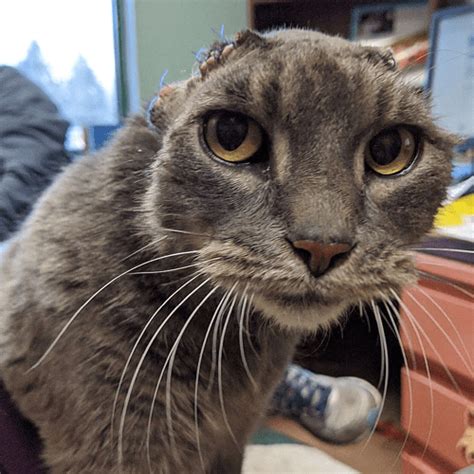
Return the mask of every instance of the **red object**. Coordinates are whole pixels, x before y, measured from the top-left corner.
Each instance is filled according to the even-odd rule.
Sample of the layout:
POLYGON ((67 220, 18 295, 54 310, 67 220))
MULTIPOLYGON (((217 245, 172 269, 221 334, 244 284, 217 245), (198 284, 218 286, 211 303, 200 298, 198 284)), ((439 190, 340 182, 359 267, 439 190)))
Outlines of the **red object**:
POLYGON ((423 272, 417 286, 406 290, 402 296, 401 323, 402 342, 410 364, 409 371, 402 369, 402 427, 409 432, 409 440, 402 455, 404 473, 418 473, 453 472, 469 465, 461 440, 472 420, 469 415, 474 408, 474 379, 473 375, 474 345, 474 266, 439 257, 419 254, 417 258, 417 268, 423 272), (429 365, 426 370, 424 357, 429 365))
POLYGON ((380 421, 377 425, 376 432, 389 439, 401 441, 404 441, 405 437, 405 433, 392 423, 384 421, 380 421))

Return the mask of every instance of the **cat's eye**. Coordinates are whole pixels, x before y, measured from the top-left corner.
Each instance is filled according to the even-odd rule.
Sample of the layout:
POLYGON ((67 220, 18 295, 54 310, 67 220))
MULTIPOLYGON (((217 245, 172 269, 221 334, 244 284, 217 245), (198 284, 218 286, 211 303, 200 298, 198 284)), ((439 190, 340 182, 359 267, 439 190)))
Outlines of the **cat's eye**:
POLYGON ((260 126, 252 119, 245 115, 238 113, 223 111, 212 114, 208 119, 204 125, 204 137, 207 145, 213 154, 226 162, 241 163, 251 159, 259 151, 262 146, 263 140, 263 132, 260 126))
POLYGON ((376 173, 386 176, 398 174, 410 168, 417 158, 419 150, 419 137, 414 131, 407 127, 400 126, 383 130, 371 139, 365 151, 365 160, 367 165, 376 173))

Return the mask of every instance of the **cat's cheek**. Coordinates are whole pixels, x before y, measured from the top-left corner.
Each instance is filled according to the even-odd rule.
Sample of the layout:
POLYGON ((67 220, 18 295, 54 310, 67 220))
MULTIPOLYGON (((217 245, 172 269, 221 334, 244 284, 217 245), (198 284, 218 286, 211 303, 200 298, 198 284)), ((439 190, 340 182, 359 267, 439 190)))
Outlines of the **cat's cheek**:
POLYGON ((423 173, 421 169, 417 173, 410 176, 389 179, 377 178, 373 179, 367 190, 367 199, 377 207, 375 213, 371 216, 371 220, 376 220, 382 229, 386 229, 392 234, 398 235, 405 242, 414 242, 431 229, 436 212, 445 196, 445 177, 431 173, 423 173))

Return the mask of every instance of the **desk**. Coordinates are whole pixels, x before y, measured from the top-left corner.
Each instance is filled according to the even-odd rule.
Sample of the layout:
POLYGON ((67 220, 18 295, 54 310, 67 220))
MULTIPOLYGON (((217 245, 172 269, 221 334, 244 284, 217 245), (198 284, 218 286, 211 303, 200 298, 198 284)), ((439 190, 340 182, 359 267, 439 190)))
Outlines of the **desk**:
POLYGON ((469 465, 468 454, 461 440, 470 426, 474 428, 474 385, 473 372, 474 350, 474 265, 436 256, 418 253, 416 257, 420 278, 417 286, 408 289, 402 294, 401 317, 400 325, 403 345, 408 357, 408 367, 402 368, 401 387, 401 420, 403 428, 410 433, 402 457, 403 472, 408 474, 421 473, 425 474, 453 472, 469 465))

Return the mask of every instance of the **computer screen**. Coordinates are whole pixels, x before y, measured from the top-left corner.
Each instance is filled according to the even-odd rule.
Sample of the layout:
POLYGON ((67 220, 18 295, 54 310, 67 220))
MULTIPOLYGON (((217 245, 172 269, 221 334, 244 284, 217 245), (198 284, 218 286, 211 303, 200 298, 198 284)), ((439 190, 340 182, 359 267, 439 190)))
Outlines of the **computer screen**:
POLYGON ((459 134, 471 143, 474 137, 474 6, 441 11, 434 16, 432 28, 432 57, 429 64, 428 83, 433 99, 433 112, 441 126, 452 132, 459 134))

